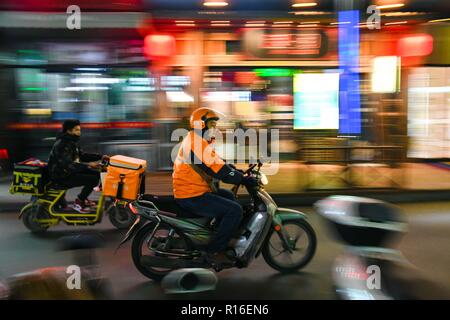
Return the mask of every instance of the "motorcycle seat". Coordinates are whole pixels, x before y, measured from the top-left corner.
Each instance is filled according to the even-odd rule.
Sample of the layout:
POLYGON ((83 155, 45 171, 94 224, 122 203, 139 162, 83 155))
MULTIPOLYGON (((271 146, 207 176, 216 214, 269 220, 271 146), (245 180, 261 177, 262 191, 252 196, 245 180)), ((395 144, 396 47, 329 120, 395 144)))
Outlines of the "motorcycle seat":
MULTIPOLYGON (((164 212, 175 214, 178 218, 189 219, 202 219, 204 218, 180 207, 175 201, 174 197, 169 195, 165 196, 161 196, 149 194, 146 194, 141 197, 141 200, 150 201, 154 203, 158 209, 164 212)), ((149 205, 144 203, 143 203, 144 206, 149 205)))
POLYGON ((181 220, 198 225, 202 226, 206 226, 210 224, 213 219, 209 217, 204 217, 196 215, 195 217, 188 218, 184 217, 180 217, 180 215, 177 215, 174 213, 160 210, 158 214, 162 215, 175 218, 175 217, 180 220, 181 220))

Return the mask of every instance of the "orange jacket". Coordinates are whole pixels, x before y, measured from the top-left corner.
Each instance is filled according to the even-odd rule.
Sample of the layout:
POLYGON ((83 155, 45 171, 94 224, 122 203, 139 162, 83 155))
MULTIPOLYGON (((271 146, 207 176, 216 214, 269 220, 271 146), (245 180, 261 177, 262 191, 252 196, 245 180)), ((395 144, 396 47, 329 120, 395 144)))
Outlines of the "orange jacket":
POLYGON ((191 166, 191 163, 210 176, 231 184, 237 184, 241 182, 242 178, 242 174, 228 166, 217 154, 214 149, 204 138, 192 131, 183 139, 174 164, 173 171, 173 190, 175 198, 187 198, 196 197, 212 191, 209 185, 202 176, 197 173, 191 166))

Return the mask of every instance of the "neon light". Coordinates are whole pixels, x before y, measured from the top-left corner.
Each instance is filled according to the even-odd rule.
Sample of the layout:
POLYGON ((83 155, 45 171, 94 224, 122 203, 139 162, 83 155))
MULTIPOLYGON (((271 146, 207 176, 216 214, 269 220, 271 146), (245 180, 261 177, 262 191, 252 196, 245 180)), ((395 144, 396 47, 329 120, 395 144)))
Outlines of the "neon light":
POLYGON ((292 4, 292 7, 296 8, 301 7, 310 7, 317 6, 317 3, 315 2, 311 2, 307 3, 296 3, 292 4))
POLYGON ((48 108, 28 108, 23 111, 23 113, 29 115, 50 115, 52 114, 52 110, 48 108))
POLYGON ((444 19, 440 19, 432 20, 428 21, 429 23, 442 22, 450 21, 450 18, 446 18, 444 19))
MULTIPOLYGON (((82 127, 88 129, 116 129, 120 128, 124 129, 131 128, 150 128, 155 125, 151 122, 109 122, 107 123, 82 123, 82 127)), ((61 129, 61 123, 12 123, 7 126, 8 129, 23 130, 48 129, 61 129)))
POLYGON ((356 70, 359 68, 359 38, 360 31, 357 27, 359 22, 359 12, 355 10, 350 11, 340 11, 338 15, 338 33, 339 41, 338 45, 339 53, 339 65, 341 68, 340 93, 339 100, 339 134, 361 134, 360 92, 359 83, 359 76, 356 70))
POLYGON ((115 84, 120 82, 120 79, 114 78, 93 78, 90 77, 86 78, 79 78, 71 79, 71 83, 78 84, 115 84))
POLYGON ((393 4, 383 5, 377 6, 377 9, 384 10, 382 9, 387 9, 398 8, 402 7, 406 4, 399 3, 397 4, 393 4))
POLYGON ((83 91, 87 90, 96 91, 108 90, 109 89, 108 87, 96 86, 88 86, 84 87, 69 87, 61 88, 58 90, 63 91, 83 91))
POLYGON ((183 91, 169 91, 167 92, 166 93, 167 99, 172 102, 194 102, 194 98, 183 91))
POLYGON ((106 69, 104 68, 75 68, 75 70, 80 71, 106 71, 106 69))
POLYGON ((290 69, 276 68, 260 68, 252 70, 260 77, 288 77, 293 75, 295 71, 295 70, 290 69))
POLYGON ((400 22, 395 22, 385 23, 385 25, 393 25, 406 24, 409 22, 407 21, 398 21, 400 22))
POLYGON ((205 6, 214 7, 221 7, 228 6, 228 3, 225 1, 206 1, 202 4, 205 6))
POLYGON ((49 88, 35 87, 28 87, 21 89, 24 91, 47 91, 48 89, 49 88))
POLYGON ((221 101, 229 101, 233 102, 240 101, 251 101, 251 92, 249 91, 213 91, 209 92, 206 92, 203 97, 204 101, 210 102, 221 101))

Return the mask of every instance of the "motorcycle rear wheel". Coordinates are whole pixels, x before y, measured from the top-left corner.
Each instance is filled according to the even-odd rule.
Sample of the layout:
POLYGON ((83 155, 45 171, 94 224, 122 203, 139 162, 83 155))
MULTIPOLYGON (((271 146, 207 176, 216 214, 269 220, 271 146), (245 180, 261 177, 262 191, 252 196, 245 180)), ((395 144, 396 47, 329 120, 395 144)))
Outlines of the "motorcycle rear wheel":
POLYGON ((283 247, 283 243, 278 234, 273 228, 267 236, 267 239, 263 246, 262 253, 264 259, 269 266, 278 271, 284 273, 294 272, 306 266, 312 259, 316 251, 317 241, 316 235, 309 223, 303 220, 294 220, 284 222, 283 225, 291 241, 293 252, 291 253, 283 247), (307 244, 297 248, 297 244, 300 238, 307 240, 307 244), (285 263, 280 259, 282 255, 288 258, 288 263, 285 263), (298 258, 294 255, 299 253, 298 258))
MULTIPOLYGON (((147 243, 156 225, 155 223, 149 223, 138 231, 132 242, 132 258, 135 266, 143 275, 155 281, 160 281, 168 274, 177 269, 154 267, 142 264, 141 258, 145 255, 148 256, 155 256, 155 252, 149 249, 149 247, 153 248, 162 243, 161 240, 167 238, 169 230, 174 230, 173 236, 177 241, 177 249, 185 252, 191 250, 191 245, 184 235, 179 233, 169 225, 162 223, 160 224, 153 237, 147 246, 147 243)), ((171 258, 167 257, 166 259, 178 259, 176 258, 171 258)))

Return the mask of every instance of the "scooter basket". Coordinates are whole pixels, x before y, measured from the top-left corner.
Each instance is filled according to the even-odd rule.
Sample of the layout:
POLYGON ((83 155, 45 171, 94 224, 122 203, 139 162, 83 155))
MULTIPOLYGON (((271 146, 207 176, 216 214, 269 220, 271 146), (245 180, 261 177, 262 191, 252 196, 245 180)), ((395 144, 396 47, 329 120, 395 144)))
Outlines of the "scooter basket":
POLYGON ((34 195, 43 195, 45 192, 45 186, 49 183, 47 167, 47 163, 44 162, 38 159, 31 158, 19 163, 15 164, 13 172, 13 180, 10 189, 10 193, 14 194, 18 193, 34 195))
POLYGON ((145 160, 134 158, 117 155, 110 158, 110 161, 104 181, 103 191, 105 196, 112 197, 121 200, 130 200, 128 201, 136 200, 139 194, 143 192, 145 174, 145 170, 147 166, 147 162, 145 160))

